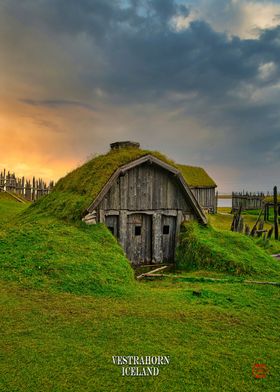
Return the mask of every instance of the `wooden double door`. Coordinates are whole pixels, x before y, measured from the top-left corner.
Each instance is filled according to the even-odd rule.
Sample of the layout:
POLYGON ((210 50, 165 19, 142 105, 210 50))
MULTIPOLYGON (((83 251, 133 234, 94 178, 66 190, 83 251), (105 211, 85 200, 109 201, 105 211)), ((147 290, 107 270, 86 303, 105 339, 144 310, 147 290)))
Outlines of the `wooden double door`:
MULTIPOLYGON (((125 251, 128 258, 133 264, 148 264, 152 263, 154 259, 161 262, 174 262, 176 229, 176 216, 161 215, 160 224, 153 227, 153 217, 151 214, 139 213, 128 214, 127 217, 125 247, 125 251), (156 258, 154 253, 157 248, 159 253, 156 258), (154 244, 157 240, 158 244, 154 244)), ((117 214, 113 216, 108 216, 105 221, 106 225, 117 238, 119 237, 119 220, 117 214)))

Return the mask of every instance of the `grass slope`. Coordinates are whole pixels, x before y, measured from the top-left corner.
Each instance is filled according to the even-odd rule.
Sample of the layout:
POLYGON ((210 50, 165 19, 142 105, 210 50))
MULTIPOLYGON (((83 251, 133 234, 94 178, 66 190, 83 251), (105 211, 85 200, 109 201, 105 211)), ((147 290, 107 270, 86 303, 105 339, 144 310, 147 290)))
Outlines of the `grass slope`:
POLYGON ((18 202, 11 196, 8 193, 0 192, 0 223, 10 219, 17 214, 18 214, 24 211, 29 205, 27 202, 26 204, 18 202))
POLYGON ((23 202, 23 204, 27 203, 31 203, 21 195, 12 192, 6 191, 4 191, 0 190, 0 200, 16 201, 20 203, 23 202))
POLYGON ((42 198, 32 206, 36 213, 45 211, 65 220, 79 220, 90 204, 98 194, 112 175, 119 167, 145 155, 150 154, 175 167, 181 170, 183 168, 183 174, 188 185, 201 185, 209 183, 216 185, 203 169, 197 167, 177 165, 175 162, 167 158, 162 154, 158 152, 131 148, 126 149, 114 150, 106 154, 95 157, 60 180, 55 187, 51 194, 42 198))
POLYGON ((238 233, 215 230, 212 226, 204 227, 194 222, 184 223, 180 237, 180 243, 177 249, 176 260, 179 269, 192 270, 202 269, 205 270, 211 270, 223 272, 241 276, 248 275, 261 278, 280 279, 280 263, 267 254, 264 250, 257 246, 254 240, 238 233))
MULTIPOLYGON (((224 211, 228 213, 220 213, 213 215, 208 215, 209 222, 215 229, 229 231, 232 223, 233 215, 229 213, 230 209, 224 211)), ((255 244, 262 248, 269 254, 276 254, 280 253, 280 241, 276 240, 272 236, 271 240, 255 239, 255 244)), ((247 224, 252 229, 256 222, 257 218, 259 214, 259 210, 254 211, 248 211, 242 214, 244 219, 244 224, 247 224)), ((268 230, 272 227, 271 223, 266 222, 263 227, 268 230)))
POLYGON ((24 209, 22 203, 10 202, 0 202, 0 214, 3 209, 10 217, 9 221, 2 219, 0 223, 0 277, 6 280, 19 282, 26 287, 30 287, 75 293, 92 294, 113 293, 117 294, 132 288, 134 283, 133 272, 121 248, 114 237, 103 225, 89 226, 82 223, 75 225, 66 224, 52 217, 39 217, 29 216, 23 218, 17 214, 24 209))
POLYGON ((15 201, 15 199, 8 193, 0 190, 0 201, 6 200, 7 201, 15 201))

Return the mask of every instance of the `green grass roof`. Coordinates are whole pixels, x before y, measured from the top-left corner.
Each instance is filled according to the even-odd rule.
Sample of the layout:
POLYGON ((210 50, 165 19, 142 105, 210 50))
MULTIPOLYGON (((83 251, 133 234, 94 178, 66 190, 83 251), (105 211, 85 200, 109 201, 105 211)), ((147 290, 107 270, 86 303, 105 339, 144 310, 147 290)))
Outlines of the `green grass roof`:
POLYGON ((185 165, 181 165, 177 164, 176 166, 181 172, 187 184, 191 187, 215 187, 217 186, 213 179, 211 178, 203 168, 199 167, 185 165))
POLYGON ((178 165, 173 161, 169 159, 159 152, 132 148, 116 150, 110 151, 106 154, 95 157, 65 176, 65 177, 59 180, 54 189, 50 194, 38 200, 31 208, 51 213, 61 218, 68 220, 77 220, 81 218, 86 210, 113 174, 119 167, 145 155, 150 154, 175 167, 180 170, 186 181, 189 186, 201 187, 205 186, 214 187, 215 183, 202 168, 190 166, 178 165))

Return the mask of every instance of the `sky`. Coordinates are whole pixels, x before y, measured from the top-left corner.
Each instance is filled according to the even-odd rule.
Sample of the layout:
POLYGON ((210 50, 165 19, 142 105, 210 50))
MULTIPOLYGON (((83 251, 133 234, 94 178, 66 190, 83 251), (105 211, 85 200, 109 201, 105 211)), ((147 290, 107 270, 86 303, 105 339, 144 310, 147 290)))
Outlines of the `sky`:
POLYGON ((143 148, 161 151, 177 162, 204 167, 217 183, 220 193, 235 190, 262 191, 272 190, 273 185, 280 185, 279 171, 280 155, 280 1, 240 0, 14 0, 0 0, 0 170, 4 168, 15 171, 18 176, 36 176, 56 180, 95 155, 108 151, 110 142, 125 140, 138 141, 143 148))

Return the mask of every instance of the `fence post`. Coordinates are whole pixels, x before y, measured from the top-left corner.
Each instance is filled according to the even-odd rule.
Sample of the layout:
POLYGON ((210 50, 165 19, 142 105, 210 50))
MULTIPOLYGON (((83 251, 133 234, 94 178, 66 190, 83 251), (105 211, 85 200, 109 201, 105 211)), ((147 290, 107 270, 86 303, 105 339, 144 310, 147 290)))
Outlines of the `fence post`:
POLYGON ((278 231, 278 201, 277 192, 277 188, 278 187, 274 186, 274 226, 275 238, 277 241, 279 236, 278 231))

